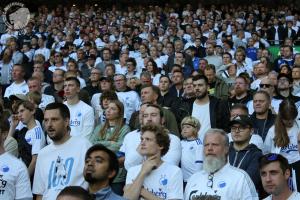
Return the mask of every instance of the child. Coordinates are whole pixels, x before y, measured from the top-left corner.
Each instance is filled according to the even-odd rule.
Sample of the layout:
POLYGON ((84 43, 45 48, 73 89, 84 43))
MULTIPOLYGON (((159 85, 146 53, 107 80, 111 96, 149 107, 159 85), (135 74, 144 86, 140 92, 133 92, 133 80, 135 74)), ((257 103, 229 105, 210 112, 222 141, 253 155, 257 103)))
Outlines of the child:
POLYGON ((183 138, 181 142, 182 149, 181 166, 183 174, 184 184, 185 185, 190 176, 196 172, 200 171, 202 169, 203 157, 203 144, 202 142, 197 136, 200 129, 200 123, 195 117, 189 116, 183 119, 181 123, 181 130, 182 128, 181 134, 183 138))

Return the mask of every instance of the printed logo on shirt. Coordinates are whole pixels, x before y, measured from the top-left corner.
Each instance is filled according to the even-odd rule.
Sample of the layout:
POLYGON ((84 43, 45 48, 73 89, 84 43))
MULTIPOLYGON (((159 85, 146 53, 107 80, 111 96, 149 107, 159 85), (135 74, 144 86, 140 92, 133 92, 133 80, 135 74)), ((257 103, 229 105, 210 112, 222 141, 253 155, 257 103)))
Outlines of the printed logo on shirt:
POLYGON ((224 188, 226 185, 227 184, 223 181, 220 181, 218 184, 219 189, 220 188, 224 188))
POLYGON ((165 186, 166 186, 168 182, 168 178, 167 180, 166 175, 162 175, 159 181, 160 183, 160 185, 165 186))
POLYGON ((1 171, 4 172, 4 173, 9 172, 10 168, 6 165, 2 165, 1 167, 1 171))
POLYGON ((284 147, 281 148, 281 152, 289 153, 294 151, 298 151, 298 146, 293 144, 289 144, 291 145, 288 145, 284 147))
POLYGON ((198 193, 198 190, 194 190, 192 191, 191 192, 189 196, 189 200, 200 199, 212 199, 221 200, 221 196, 217 195, 213 195, 206 193, 208 192, 202 193, 201 191, 199 195, 195 193, 198 193))
POLYGON ((0 197, 2 194, 3 196, 5 192, 5 188, 7 184, 7 182, 8 181, 4 180, 3 175, 0 174, 0 197))
POLYGON ((70 120, 70 126, 80 126, 80 121, 77 119, 73 119, 75 120, 70 120))
POLYGON ((48 179, 48 189, 55 188, 60 188, 68 185, 70 181, 72 171, 74 164, 74 158, 71 157, 64 159, 59 156, 58 156, 56 160, 51 162, 51 164, 48 179))
POLYGON ((157 197, 165 199, 167 198, 167 193, 165 192, 160 188, 159 187, 159 191, 156 191, 152 189, 150 191, 148 188, 146 189, 157 197))

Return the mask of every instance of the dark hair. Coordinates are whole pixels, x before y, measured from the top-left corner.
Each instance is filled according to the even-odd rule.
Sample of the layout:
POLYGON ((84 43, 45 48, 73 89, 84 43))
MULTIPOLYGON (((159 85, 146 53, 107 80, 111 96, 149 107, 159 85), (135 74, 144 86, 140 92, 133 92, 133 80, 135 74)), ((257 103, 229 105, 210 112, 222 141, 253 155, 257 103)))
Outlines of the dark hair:
POLYGON ((260 170, 267 165, 274 162, 278 162, 280 163, 280 167, 283 173, 290 169, 288 162, 288 160, 283 156, 279 154, 271 153, 264 155, 259 158, 259 168, 260 170))
POLYGON ((59 199, 59 197, 66 196, 70 196, 79 198, 81 200, 93 200, 95 199, 92 194, 89 194, 89 192, 81 187, 79 186, 68 186, 66 187, 58 194, 57 199, 59 199))
POLYGON ((204 75, 199 75, 201 74, 197 75, 193 77, 193 81, 204 80, 207 86, 208 84, 208 80, 206 76, 204 75))
POLYGON ((159 96, 160 96, 160 91, 158 87, 153 85, 144 85, 141 87, 141 91, 145 88, 146 88, 150 87, 153 91, 153 92, 159 96))
POLYGON ((16 108, 18 109, 22 104, 24 108, 30 111, 34 111, 35 109, 35 108, 34 104, 27 100, 25 101, 20 100, 22 101, 18 101, 16 104, 16 108))
POLYGON ((297 108, 294 102, 288 99, 286 99, 282 101, 279 106, 279 111, 274 123, 275 129, 275 133, 274 142, 276 146, 281 147, 287 146, 290 142, 289 136, 288 135, 287 130, 283 122, 284 118, 286 120, 295 120, 298 114, 297 108))
POLYGON ((168 130, 163 127, 164 126, 153 124, 150 124, 143 126, 141 129, 142 134, 146 132, 147 131, 151 132, 155 135, 156 141, 156 142, 160 147, 164 147, 163 148, 161 151, 161 156, 163 156, 168 152, 170 144, 170 139, 168 134, 168 130))
POLYGON ((149 103, 147 106, 147 109, 149 107, 153 107, 159 110, 160 117, 162 118, 164 116, 162 107, 156 104, 149 103))
POLYGON ((234 104, 231 109, 232 110, 239 109, 243 110, 248 116, 249 112, 248 109, 246 105, 241 103, 236 103, 238 104, 234 104))
POLYGON ((163 78, 167 78, 169 82, 170 84, 171 82, 171 81, 169 77, 170 76, 165 75, 161 75, 159 79, 160 80, 163 78))
POLYGON ((224 52, 222 56, 223 58, 224 55, 228 55, 232 61, 232 55, 228 52, 224 52))
MULTIPOLYGON (((147 65, 150 61, 152 63, 153 69, 153 74, 155 75, 159 73, 159 70, 157 64, 153 59, 154 58, 150 58, 147 63, 147 65)), ((147 67, 148 66, 144 67, 147 68, 147 67)))
POLYGON ((8 132, 10 128, 10 125, 8 120, 4 115, 3 117, 1 113, 0 120, 0 134, 4 132, 8 132))
POLYGON ((65 79, 65 82, 70 81, 76 82, 75 83, 78 88, 79 86, 80 88, 80 80, 79 82, 78 78, 74 77, 69 77, 65 79))
POLYGON ((109 180, 110 184, 112 183, 114 179, 117 175, 119 170, 119 166, 117 157, 115 153, 103 145, 101 144, 96 144, 94 145, 88 149, 85 156, 85 161, 90 155, 90 154, 96 151, 102 151, 106 153, 109 157, 109 170, 111 171, 115 171, 115 176, 113 177, 109 180))
POLYGON ((100 98, 100 103, 102 107, 104 105, 102 104, 104 99, 113 100, 118 100, 118 96, 117 96, 116 92, 112 91, 113 90, 109 90, 107 91, 103 91, 103 92, 100 98))
POLYGON ((131 62, 134 66, 135 68, 137 64, 135 59, 131 57, 130 57, 125 61, 127 62, 131 62))
POLYGON ((46 106, 45 111, 46 112, 47 110, 51 110, 58 109, 62 118, 65 120, 66 119, 70 119, 70 112, 68 108, 65 104, 61 103, 58 103, 54 102, 55 103, 51 103, 46 106))
POLYGON ((215 74, 216 72, 215 65, 211 64, 209 64, 203 69, 206 70, 213 70, 215 74))

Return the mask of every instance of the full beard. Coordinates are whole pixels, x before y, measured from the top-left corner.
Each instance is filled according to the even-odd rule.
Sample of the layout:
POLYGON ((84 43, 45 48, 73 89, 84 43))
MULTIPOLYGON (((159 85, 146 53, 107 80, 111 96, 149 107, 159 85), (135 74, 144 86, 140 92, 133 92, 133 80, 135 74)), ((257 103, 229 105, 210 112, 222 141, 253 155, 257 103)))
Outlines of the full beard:
POLYGON ((213 173, 217 171, 223 167, 226 163, 226 157, 224 156, 217 157, 209 155, 205 157, 203 163, 203 170, 207 172, 208 173, 213 173))

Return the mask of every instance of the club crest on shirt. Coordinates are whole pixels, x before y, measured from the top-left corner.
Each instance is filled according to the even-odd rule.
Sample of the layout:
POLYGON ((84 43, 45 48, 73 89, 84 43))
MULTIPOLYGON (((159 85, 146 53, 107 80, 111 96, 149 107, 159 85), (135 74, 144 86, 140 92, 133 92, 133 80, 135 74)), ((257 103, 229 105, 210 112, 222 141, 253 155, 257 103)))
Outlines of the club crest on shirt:
POLYGON ((8 167, 10 166, 4 165, 1 166, 1 171, 4 172, 9 172, 10 168, 8 167))
POLYGON ((218 184, 219 189, 220 188, 224 188, 226 185, 227 184, 223 181, 220 181, 218 184))
POLYGON ((168 178, 167 180, 166 175, 162 175, 159 181, 160 185, 165 186, 168 184, 168 178))

